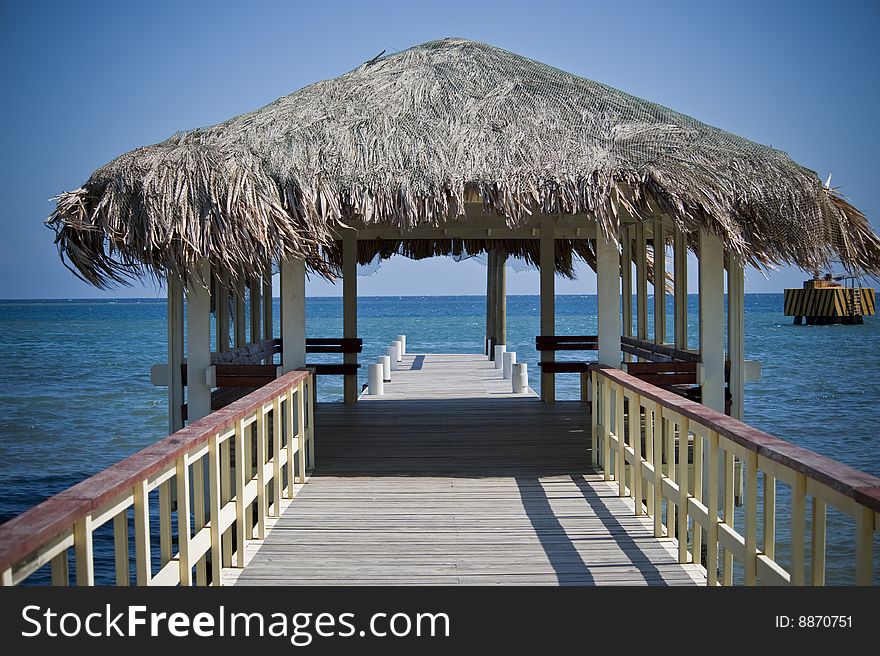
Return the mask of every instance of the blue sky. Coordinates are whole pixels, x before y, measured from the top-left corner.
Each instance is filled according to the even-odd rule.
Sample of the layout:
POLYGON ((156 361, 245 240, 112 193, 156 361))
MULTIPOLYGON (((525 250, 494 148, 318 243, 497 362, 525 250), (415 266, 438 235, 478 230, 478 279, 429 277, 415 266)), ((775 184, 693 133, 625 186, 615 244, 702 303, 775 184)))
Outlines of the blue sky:
MULTIPOLYGON (((0 298, 155 296, 164 293, 152 286, 100 291, 80 282, 61 265, 43 219, 52 211, 51 197, 83 183, 94 169, 129 149, 163 140, 176 131, 211 124, 259 107, 306 84, 344 73, 384 50, 391 52, 438 37, 460 36, 490 43, 660 103, 727 130, 783 150, 824 179, 833 172, 833 183, 880 227, 880 195, 874 161, 880 148, 876 119, 880 98, 880 39, 880 3, 874 2, 585 2, 544 0, 540 2, 267 2, 57 2, 0 0, 0 81, 4 96, 0 105, 0 179, 5 185, 0 213, 0 298)), ((415 262, 396 257, 359 283, 361 295, 484 293, 486 270, 477 263, 436 260, 415 262)), ((785 268, 765 278, 755 271, 748 272, 747 291, 775 291, 801 283, 801 272, 785 268)), ((586 267, 577 281, 559 281, 558 293, 594 293, 596 277, 586 267)), ((511 273, 509 293, 538 293, 537 272, 511 273)), ((310 280, 308 294, 335 295, 339 287, 310 280)))

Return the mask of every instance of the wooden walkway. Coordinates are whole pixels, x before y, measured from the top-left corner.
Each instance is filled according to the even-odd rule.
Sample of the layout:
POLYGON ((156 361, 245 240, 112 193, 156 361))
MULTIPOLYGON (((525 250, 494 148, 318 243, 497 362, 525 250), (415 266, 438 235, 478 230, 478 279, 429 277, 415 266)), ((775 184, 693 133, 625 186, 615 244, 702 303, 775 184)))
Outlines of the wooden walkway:
POLYGON ((316 411, 316 473, 274 522, 266 540, 250 544, 246 569, 224 571, 224 583, 259 585, 286 584, 391 585, 486 585, 705 584, 702 568, 677 564, 672 541, 654 539, 649 519, 634 516, 631 501, 618 498, 615 487, 587 469, 590 420, 587 407, 577 402, 541 403, 533 393, 514 395, 498 370, 481 355, 408 355, 381 397, 365 397, 355 406, 322 403, 316 411))

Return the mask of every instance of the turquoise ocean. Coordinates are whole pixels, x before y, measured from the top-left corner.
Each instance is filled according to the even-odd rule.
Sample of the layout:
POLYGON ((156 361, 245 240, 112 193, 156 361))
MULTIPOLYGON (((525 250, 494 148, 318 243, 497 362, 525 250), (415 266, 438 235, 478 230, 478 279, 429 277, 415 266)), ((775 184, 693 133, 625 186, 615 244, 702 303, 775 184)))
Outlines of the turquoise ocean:
MULTIPOLYGON (((165 388, 150 385, 149 367, 166 359, 165 299, 120 299, 116 300, 60 300, 0 301, 0 523, 7 520, 41 501, 165 436, 167 429, 165 388)), ((880 476, 880 320, 872 316, 859 326, 792 326, 790 317, 782 316, 782 294, 747 294, 745 299, 746 357, 763 363, 762 380, 746 386, 745 421, 774 435, 880 476)), ((482 352, 485 327, 485 296, 360 297, 358 327, 365 346, 361 362, 373 361, 397 334, 406 334, 408 352, 482 352)), ((539 327, 539 297, 511 295, 508 299, 508 350, 516 350, 518 361, 528 363, 532 387, 539 389, 534 339, 539 327)), ((828 525, 827 583, 852 582, 853 522, 829 508, 828 525)), ((556 300, 556 334, 596 334, 596 296, 558 296, 556 300)), ((307 303, 307 333, 314 337, 342 336, 342 307, 340 298, 308 298, 307 303)), ((342 378, 326 377, 319 381, 319 401, 335 401, 342 397, 342 378)), ((557 380, 558 398, 577 398, 578 376, 561 374, 557 380)), ((779 559, 786 561, 788 526, 778 521, 779 559)), ((694 346, 697 335, 697 298, 691 296, 689 335, 694 346)), ((96 554, 112 564, 112 545, 96 535, 96 554)), ((109 568, 98 565, 97 581, 113 580, 109 568)), ((787 504, 786 490, 780 486, 779 505, 787 504)))

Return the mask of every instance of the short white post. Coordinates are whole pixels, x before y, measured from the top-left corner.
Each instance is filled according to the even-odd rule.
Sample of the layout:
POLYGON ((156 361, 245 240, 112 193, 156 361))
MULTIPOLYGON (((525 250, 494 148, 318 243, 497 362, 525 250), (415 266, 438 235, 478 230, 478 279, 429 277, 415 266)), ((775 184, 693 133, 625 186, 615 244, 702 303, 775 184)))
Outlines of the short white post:
POLYGON ((400 342, 401 346, 400 351, 401 356, 406 355, 406 335, 397 335, 396 340, 400 342))
POLYGON ((512 389, 513 393, 528 393, 528 372, 526 363, 516 363, 512 365, 512 389))
POLYGON ((402 345, 400 341, 394 341, 390 344, 394 349, 394 357, 396 360, 396 362, 401 362, 402 358, 402 345))
POLYGON ((512 376, 512 368, 516 361, 516 352, 507 352, 505 351, 503 355, 503 367, 502 369, 503 379, 510 379, 512 376))
POLYGON ((383 366, 384 365, 376 363, 377 364, 369 364, 368 368, 369 372, 368 379, 368 395, 384 395, 383 366))
POLYGON ((389 358, 390 362, 390 370, 394 371, 398 369, 397 364, 398 361, 396 357, 397 351, 397 347, 393 346, 386 347, 385 354, 389 358))
POLYGON ((383 379, 386 383, 391 381, 391 358, 387 355, 382 355, 377 358, 377 362, 383 367, 383 379))
POLYGON ((496 369, 501 369, 503 365, 503 355, 506 350, 506 345, 496 345, 494 348, 494 361, 496 369))

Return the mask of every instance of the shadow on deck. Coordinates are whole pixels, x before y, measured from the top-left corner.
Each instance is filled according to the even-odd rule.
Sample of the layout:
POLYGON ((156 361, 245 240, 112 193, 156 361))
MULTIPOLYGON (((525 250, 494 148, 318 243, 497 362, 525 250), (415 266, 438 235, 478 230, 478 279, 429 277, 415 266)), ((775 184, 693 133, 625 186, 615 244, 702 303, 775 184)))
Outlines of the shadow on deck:
POLYGON ((650 521, 634 515, 631 502, 617 497, 616 488, 588 469, 590 422, 587 406, 574 401, 546 404, 529 397, 361 402, 354 406, 322 403, 316 410, 317 441, 316 473, 275 525, 263 543, 255 541, 247 568, 229 574, 239 584, 443 585, 528 584, 563 585, 628 584, 643 585, 692 584, 705 582, 699 567, 678 565, 670 541, 654 539, 650 521))

